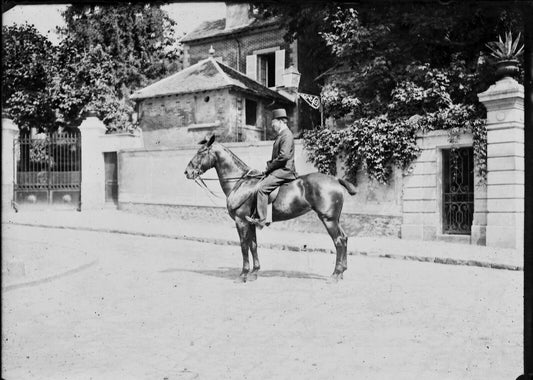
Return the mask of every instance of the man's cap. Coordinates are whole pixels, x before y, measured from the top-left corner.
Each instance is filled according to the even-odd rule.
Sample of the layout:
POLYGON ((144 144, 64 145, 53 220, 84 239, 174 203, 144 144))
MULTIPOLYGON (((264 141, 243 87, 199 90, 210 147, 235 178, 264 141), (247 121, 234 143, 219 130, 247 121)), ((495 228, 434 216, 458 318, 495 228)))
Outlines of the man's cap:
POLYGON ((273 119, 283 118, 288 119, 286 112, 286 110, 282 108, 278 109, 274 109, 272 112, 273 119))

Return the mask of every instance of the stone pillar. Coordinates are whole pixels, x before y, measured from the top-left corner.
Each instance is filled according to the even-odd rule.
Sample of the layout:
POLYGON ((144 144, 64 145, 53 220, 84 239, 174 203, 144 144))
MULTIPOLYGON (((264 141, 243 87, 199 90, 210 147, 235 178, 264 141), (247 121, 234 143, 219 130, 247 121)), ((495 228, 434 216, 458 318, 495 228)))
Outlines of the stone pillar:
POLYGON ((81 136, 81 210, 84 211, 90 209, 94 209, 103 208, 105 204, 105 172, 104 159, 101 144, 102 144, 101 137, 105 135, 106 129, 105 125, 96 117, 91 116, 85 119, 81 124, 79 128, 81 136))
POLYGON ((475 184, 474 193, 474 207, 473 220, 471 230, 471 244, 478 245, 486 245, 486 236, 487 214, 487 201, 486 197, 487 192, 485 184, 481 185, 478 184, 481 179, 474 172, 474 180, 475 184))
POLYGON ((12 204, 15 178, 14 177, 15 173, 14 166, 14 141, 18 136, 19 130, 12 120, 7 118, 2 118, 2 211, 4 212, 13 210, 12 204))
POLYGON ((524 91, 523 86, 510 77, 505 77, 494 84, 485 92, 478 94, 479 99, 487 109, 487 211, 486 246, 492 246, 522 249, 523 245, 524 193, 524 91))

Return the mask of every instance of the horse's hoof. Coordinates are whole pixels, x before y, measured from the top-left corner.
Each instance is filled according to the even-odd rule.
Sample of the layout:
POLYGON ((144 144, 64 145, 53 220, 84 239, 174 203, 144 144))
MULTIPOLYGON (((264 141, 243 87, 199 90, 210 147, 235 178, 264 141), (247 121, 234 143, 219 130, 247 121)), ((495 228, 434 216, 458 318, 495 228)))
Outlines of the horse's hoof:
POLYGON ((339 275, 337 274, 332 274, 327 281, 328 284, 331 284, 338 283, 339 279, 339 275))
POLYGON ((258 274, 256 273, 250 273, 248 277, 248 281, 254 281, 258 279, 258 274))
POLYGON ((246 283, 248 279, 248 277, 246 276, 239 276, 238 278, 234 280, 234 283, 246 283))
POLYGON ((340 274, 340 279, 343 280, 344 278, 343 273, 340 274))

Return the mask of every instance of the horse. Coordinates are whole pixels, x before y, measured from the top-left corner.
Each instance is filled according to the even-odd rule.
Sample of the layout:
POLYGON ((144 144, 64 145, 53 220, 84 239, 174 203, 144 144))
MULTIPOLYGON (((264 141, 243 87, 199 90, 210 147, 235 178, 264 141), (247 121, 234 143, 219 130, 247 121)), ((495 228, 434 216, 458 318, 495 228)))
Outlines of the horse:
MULTIPOLYGON (((245 282, 249 279, 256 279, 260 266, 257 250, 256 227, 245 219, 255 210, 255 194, 257 185, 261 178, 261 172, 251 168, 227 148, 216 142, 214 134, 209 140, 205 139, 200 142, 201 146, 195 155, 188 164, 185 171, 186 178, 202 182, 203 186, 207 189, 200 176, 208 170, 215 167, 221 187, 226 196, 226 204, 230 217, 234 220, 238 231, 243 261, 242 270, 237 281, 245 282), (250 273, 249 251, 253 258, 253 269, 250 273)), ((339 221, 344 201, 344 188, 351 196, 356 193, 355 186, 349 182, 333 176, 317 172, 303 175, 292 181, 282 185, 272 205, 272 222, 288 220, 305 214, 311 210, 315 211, 333 241, 336 251, 336 258, 334 270, 329 280, 334 283, 343 278, 343 274, 347 267, 347 247, 348 237, 341 227, 339 221)))

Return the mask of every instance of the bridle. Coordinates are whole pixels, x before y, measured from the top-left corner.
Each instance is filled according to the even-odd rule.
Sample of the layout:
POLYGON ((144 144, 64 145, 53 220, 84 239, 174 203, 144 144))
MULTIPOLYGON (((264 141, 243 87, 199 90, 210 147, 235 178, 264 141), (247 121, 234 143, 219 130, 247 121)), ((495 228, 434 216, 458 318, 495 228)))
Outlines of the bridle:
MULTIPOLYGON (((200 176, 204 173, 199 174, 193 178, 195 182, 202 190, 206 191, 210 194, 217 198, 224 199, 216 194, 210 189, 208 187, 205 181, 213 180, 224 181, 239 181, 245 178, 262 178, 263 174, 251 175, 249 174, 254 170, 250 168, 246 173, 239 177, 217 178, 203 178, 200 176)), ((216 160, 216 156, 211 151, 211 147, 208 147, 206 150, 209 158, 211 159, 211 155, 214 155, 216 160)))

